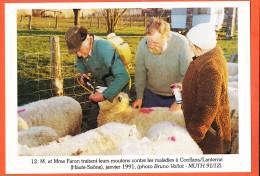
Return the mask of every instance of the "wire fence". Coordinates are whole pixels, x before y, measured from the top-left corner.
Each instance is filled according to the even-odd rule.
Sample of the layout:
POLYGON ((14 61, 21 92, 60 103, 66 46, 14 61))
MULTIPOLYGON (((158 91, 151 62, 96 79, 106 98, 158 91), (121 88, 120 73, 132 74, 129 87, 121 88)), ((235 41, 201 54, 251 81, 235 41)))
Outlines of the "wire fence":
MULTIPOLYGON (((18 106, 30 103, 36 101, 49 98, 56 96, 56 87, 53 86, 53 82, 55 78, 52 73, 53 66, 51 62, 50 36, 42 36, 36 36, 30 37, 18 36, 17 42, 18 50, 17 60, 18 88, 18 106), (29 42, 31 46, 28 51, 40 50, 40 52, 27 52, 27 46, 26 46, 29 42), (23 51, 19 51, 22 46, 23 51)), ((91 107, 89 97, 90 93, 84 90, 78 83, 76 78, 77 72, 76 60, 75 55, 69 55, 64 47, 65 43, 64 40, 64 36, 60 36, 61 40, 59 44, 61 48, 60 55, 60 63, 62 81, 63 95, 72 97, 80 103, 83 110, 83 115, 90 113, 90 109, 91 107)), ((130 92, 130 97, 133 101, 135 99, 134 82, 134 76, 132 73, 132 88, 130 92)), ((134 69, 134 65, 133 63, 130 69, 134 69)))
MULTIPOLYGON (((40 29, 59 29, 57 28, 64 29, 69 28, 74 26, 74 18, 44 17, 33 17, 29 15, 27 16, 22 16, 22 15, 17 17, 17 28, 20 29, 33 29, 31 30, 40 29)), ((120 18, 117 24, 117 29, 128 27, 138 27, 145 26, 147 21, 150 17, 149 16, 139 15, 135 15, 131 16, 127 16, 129 17, 124 16, 120 18)), ((89 17, 80 18, 80 25, 83 26, 87 27, 89 29, 93 28, 96 29, 106 29, 107 27, 107 21, 105 17, 98 16, 98 17, 93 16, 89 16, 89 17)), ((162 17, 162 19, 169 21, 170 20, 166 17, 162 17)))

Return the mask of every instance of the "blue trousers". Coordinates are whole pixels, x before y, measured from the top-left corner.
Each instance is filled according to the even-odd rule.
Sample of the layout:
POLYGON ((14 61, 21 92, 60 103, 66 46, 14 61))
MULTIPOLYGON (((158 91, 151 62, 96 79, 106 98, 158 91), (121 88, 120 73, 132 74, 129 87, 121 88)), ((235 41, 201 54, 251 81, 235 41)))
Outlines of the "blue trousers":
POLYGON ((171 105, 175 102, 175 96, 164 96, 156 94, 147 89, 145 89, 144 96, 144 100, 143 107, 147 107, 145 108, 152 107, 169 107, 170 109, 171 105))

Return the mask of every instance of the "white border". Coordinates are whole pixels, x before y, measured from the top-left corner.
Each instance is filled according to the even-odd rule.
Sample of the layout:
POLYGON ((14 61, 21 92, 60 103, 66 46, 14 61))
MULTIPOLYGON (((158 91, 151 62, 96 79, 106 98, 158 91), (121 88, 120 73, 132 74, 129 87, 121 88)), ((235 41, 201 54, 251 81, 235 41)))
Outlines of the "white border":
MULTIPOLYGON (((63 159, 72 158, 70 157, 18 157, 17 146, 17 122, 16 118, 17 114, 17 47, 17 32, 16 9, 53 9, 54 6, 57 9, 90 8, 88 9, 109 8, 121 8, 125 7, 130 8, 146 8, 193 7, 238 7, 238 27, 239 35, 238 40, 239 62, 239 114, 240 118, 239 129, 240 139, 239 144, 240 150, 238 155, 209 155, 206 157, 222 157, 224 160, 222 169, 189 169, 188 171, 184 169, 176 170, 139 170, 135 171, 131 170, 112 170, 116 173, 125 172, 137 172, 141 173, 158 172, 242 172, 251 172, 251 110, 250 77, 250 1, 228 1, 224 2, 147 2, 131 3, 127 2, 113 3, 32 3, 5 3, 5 44, 6 48, 5 52, 6 84, 6 173, 10 174, 25 173, 81 173, 94 172, 91 170, 77 170, 77 172, 70 170, 69 164, 57 165, 45 164, 47 165, 31 165, 31 158, 41 159, 45 158, 46 160, 56 158, 63 159)), ((109 157, 100 157, 103 158, 137 158, 134 156, 111 156, 109 157)), ((139 158, 147 158, 147 156, 140 156, 139 158)), ((77 159, 85 158, 87 157, 79 157, 77 159)), ((86 158, 94 158, 96 157, 88 157, 86 158)), ((159 158, 161 156, 155 156, 159 158)))

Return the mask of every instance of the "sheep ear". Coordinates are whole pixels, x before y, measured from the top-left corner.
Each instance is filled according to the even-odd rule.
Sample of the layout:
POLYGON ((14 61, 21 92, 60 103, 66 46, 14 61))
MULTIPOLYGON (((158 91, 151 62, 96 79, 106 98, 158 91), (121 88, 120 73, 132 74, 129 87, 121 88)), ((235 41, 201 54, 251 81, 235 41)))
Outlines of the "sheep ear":
POLYGON ((119 103, 120 102, 122 101, 122 97, 120 95, 118 98, 119 103))

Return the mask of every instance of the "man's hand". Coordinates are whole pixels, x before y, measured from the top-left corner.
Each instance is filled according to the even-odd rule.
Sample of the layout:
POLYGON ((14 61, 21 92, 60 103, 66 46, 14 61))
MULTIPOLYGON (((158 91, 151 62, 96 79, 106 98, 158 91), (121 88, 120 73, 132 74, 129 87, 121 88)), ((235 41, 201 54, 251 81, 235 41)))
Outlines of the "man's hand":
POLYGON ((176 100, 171 106, 169 109, 169 111, 174 112, 172 111, 177 111, 181 110, 181 104, 177 104, 176 100))
MULTIPOLYGON (((86 78, 91 82, 91 79, 84 73, 80 74, 86 78)), ((85 84, 85 83, 82 77, 81 76, 80 81, 84 86, 85 84)))
MULTIPOLYGON (((179 92, 182 92, 182 83, 175 83, 171 85, 171 87, 175 86, 173 85, 178 86, 179 90, 179 92)), ((174 91, 172 89, 172 93, 174 96, 174 91)))
POLYGON ((143 102, 142 99, 136 99, 134 103, 132 103, 132 107, 136 109, 136 108, 139 109, 141 108, 143 102))
POLYGON ((99 102, 104 101, 104 97, 103 94, 99 93, 100 92, 95 92, 95 94, 91 94, 89 97, 89 99, 95 102, 99 102))

